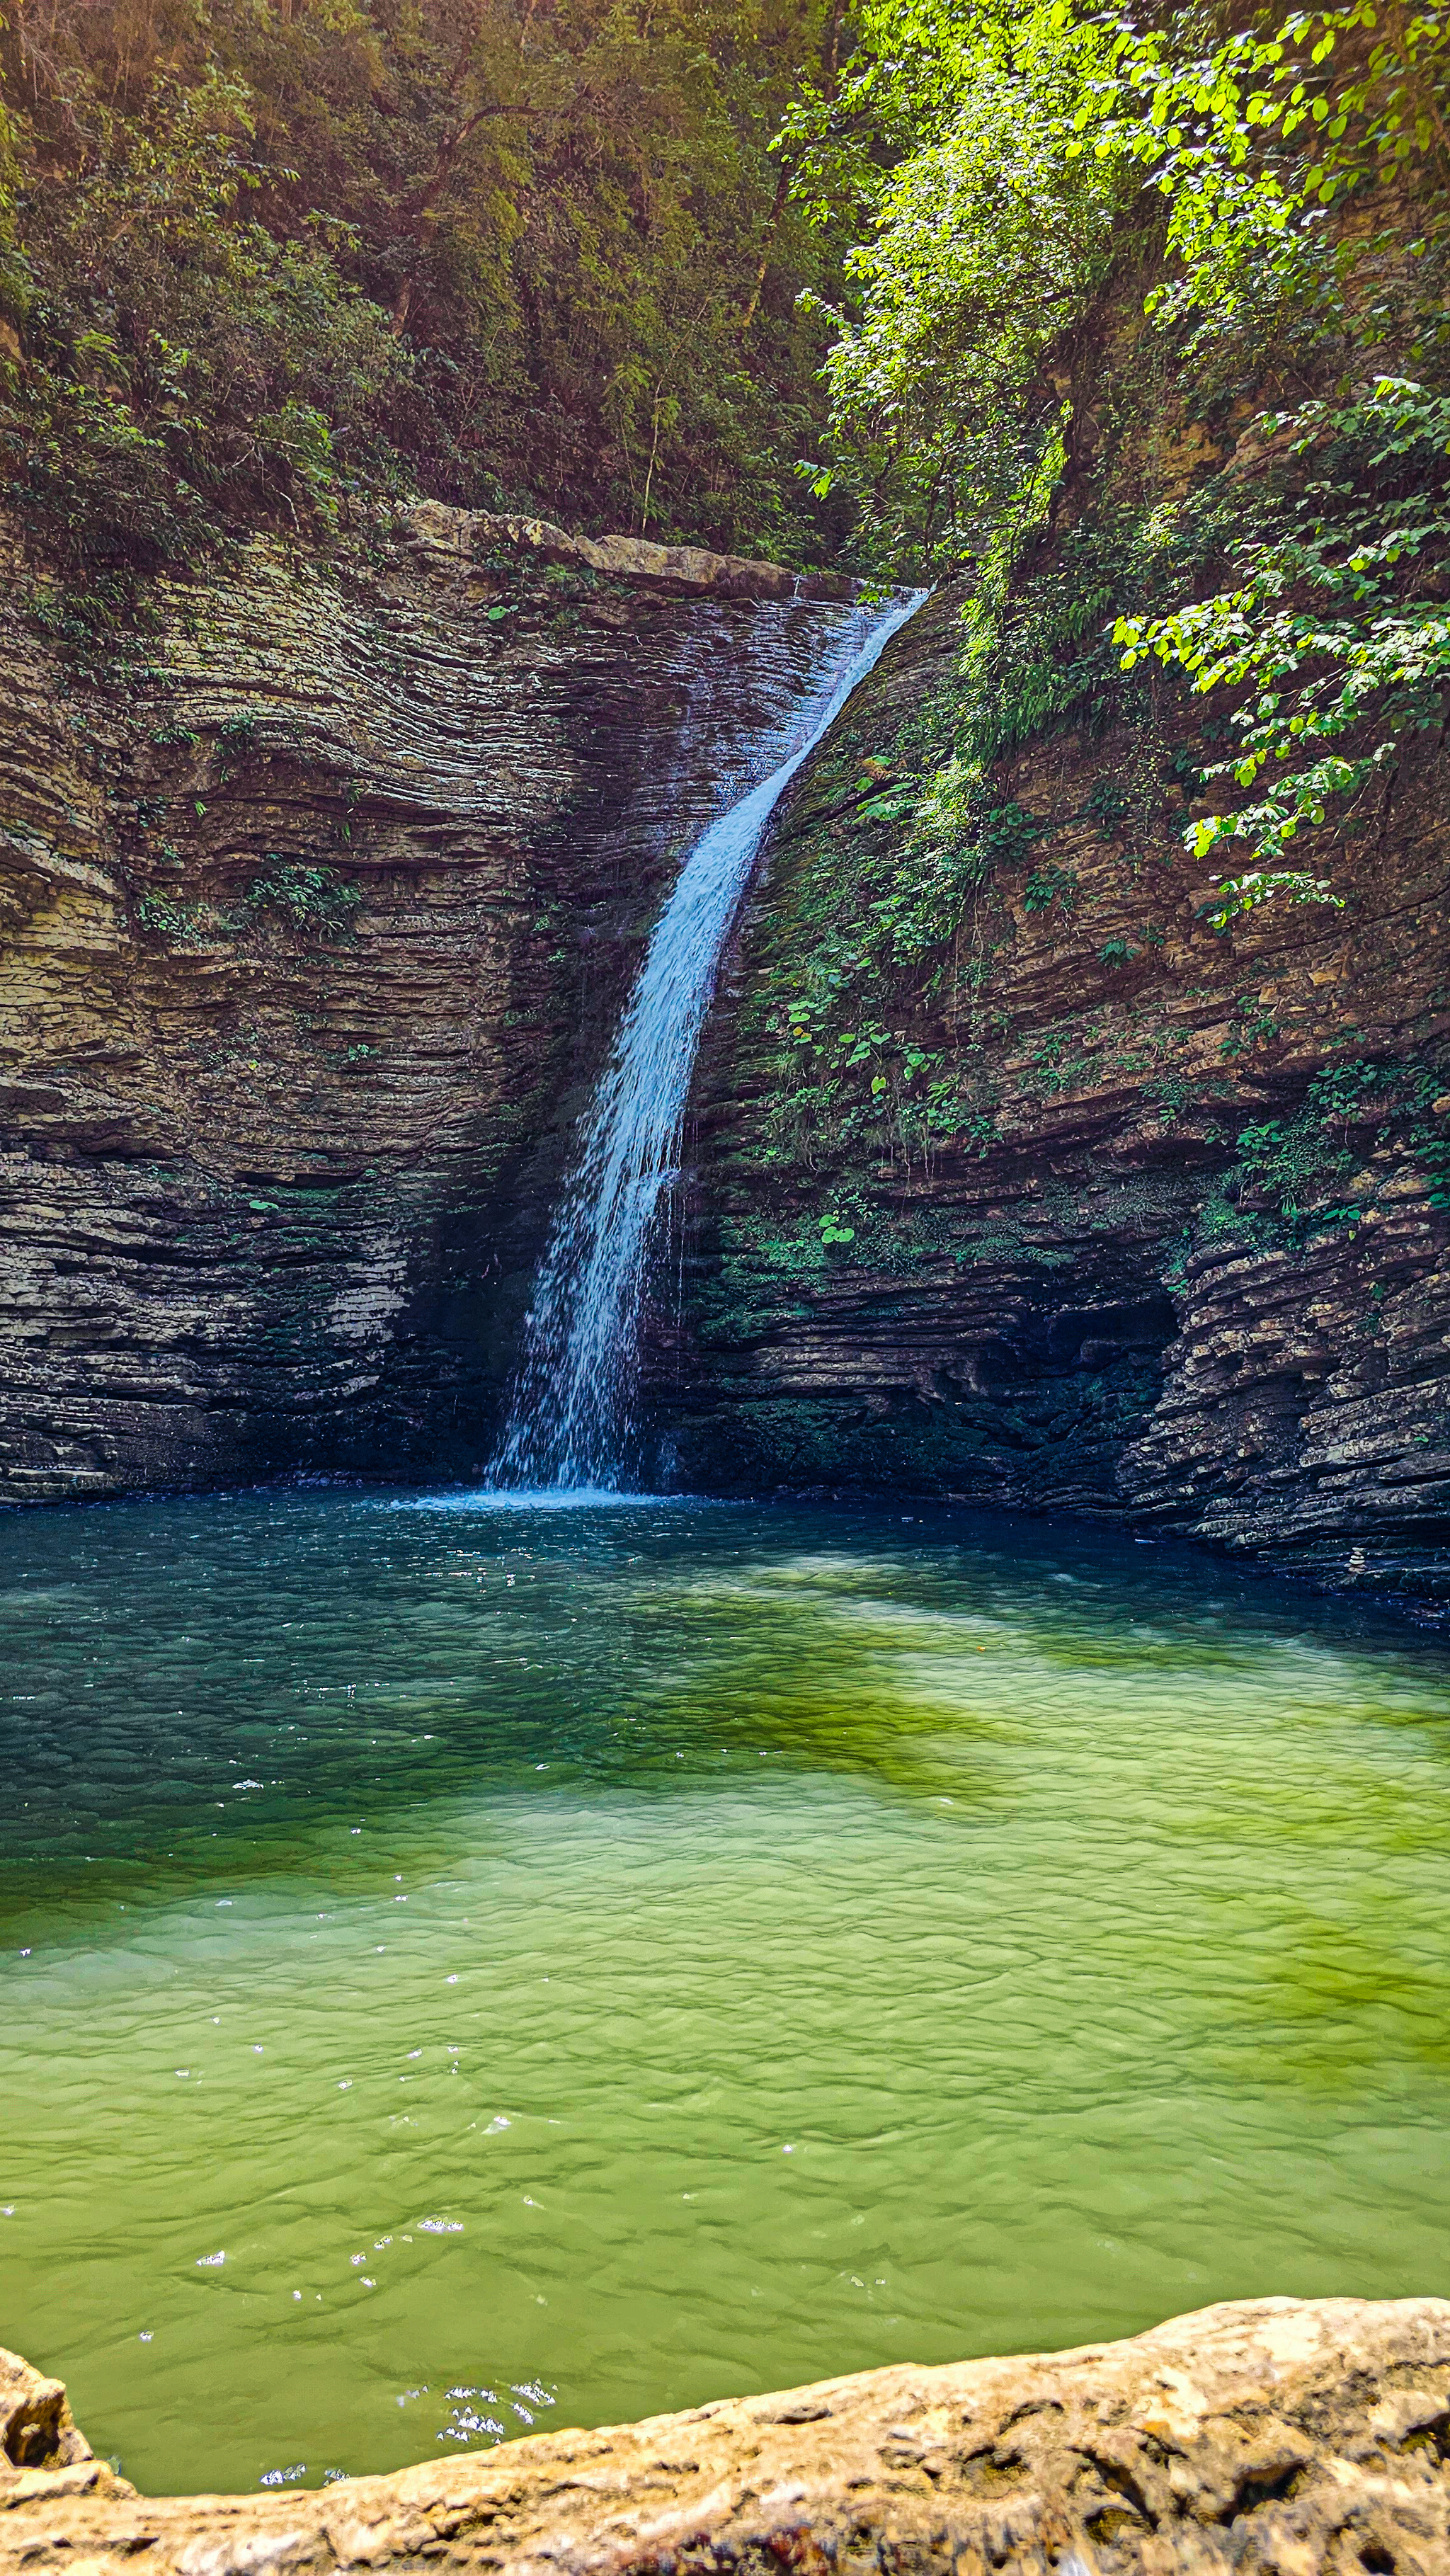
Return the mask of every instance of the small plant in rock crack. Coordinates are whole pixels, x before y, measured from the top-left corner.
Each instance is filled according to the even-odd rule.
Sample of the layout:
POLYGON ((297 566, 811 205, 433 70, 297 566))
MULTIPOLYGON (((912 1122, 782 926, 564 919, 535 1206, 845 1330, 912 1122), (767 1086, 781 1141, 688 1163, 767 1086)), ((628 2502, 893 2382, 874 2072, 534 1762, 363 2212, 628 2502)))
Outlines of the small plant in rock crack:
POLYGON ((137 918, 143 929, 168 940, 174 945, 191 946, 201 944, 215 924, 205 907, 180 903, 166 894, 148 893, 141 897, 137 905, 137 918))
POLYGON ((1056 864, 1035 870, 1027 880, 1023 896, 1023 909, 1028 914, 1050 911, 1055 904, 1060 904, 1065 917, 1071 917, 1078 901, 1079 883, 1075 873, 1056 864))
POLYGON ((258 718, 254 712, 240 711, 223 720, 218 729, 218 741, 232 751, 243 755, 255 748, 258 732, 258 718))
POLYGON ((1220 1052, 1224 1057, 1235 1058, 1252 1054, 1260 1044, 1269 1042, 1280 1034, 1280 1025, 1271 1010, 1258 1004, 1251 994, 1240 994, 1235 1001, 1235 1021, 1221 1045, 1220 1052))
POLYGON ((1105 776, 1097 780, 1085 799, 1084 811, 1107 830, 1124 819, 1129 810, 1130 800, 1112 776, 1105 776))
POLYGON ((254 921, 269 911, 283 915, 296 928, 314 931, 325 937, 341 937, 352 927, 354 916, 363 899, 360 885, 340 878, 330 869, 283 861, 274 853, 268 853, 268 862, 276 873, 254 879, 241 897, 241 919, 254 921))

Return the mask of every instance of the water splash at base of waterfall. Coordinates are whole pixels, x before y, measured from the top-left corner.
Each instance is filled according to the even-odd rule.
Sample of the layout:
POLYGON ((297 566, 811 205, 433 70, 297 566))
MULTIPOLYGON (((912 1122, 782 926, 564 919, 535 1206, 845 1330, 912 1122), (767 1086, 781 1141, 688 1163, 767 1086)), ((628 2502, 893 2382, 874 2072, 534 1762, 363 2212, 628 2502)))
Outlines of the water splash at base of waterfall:
POLYGON ((927 594, 917 592, 849 620, 840 654, 784 737, 763 747, 780 755, 765 775, 707 829, 691 849, 653 933, 610 1057, 584 1118, 535 1286, 507 1426, 486 1481, 495 1490, 609 1496, 629 1477, 639 1376, 639 1332, 646 1280, 662 1207, 676 1173, 681 1128, 698 1046, 723 951, 772 813, 782 794, 890 640, 927 594))

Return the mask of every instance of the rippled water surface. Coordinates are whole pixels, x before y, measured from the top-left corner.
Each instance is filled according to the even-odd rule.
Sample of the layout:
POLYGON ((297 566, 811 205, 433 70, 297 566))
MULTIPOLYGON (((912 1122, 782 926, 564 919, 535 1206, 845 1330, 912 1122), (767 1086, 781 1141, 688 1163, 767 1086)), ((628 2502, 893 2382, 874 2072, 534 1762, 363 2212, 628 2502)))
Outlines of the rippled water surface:
POLYGON ((548 2422, 605 2420, 874 2363, 1084 2340, 1225 2295, 1450 2288, 1450 1660, 1439 1646, 1166 1549, 1021 1524, 647 1503, 568 1512, 325 1492, 8 1516, 0 1530, 0 2287, 0 2339, 67 2376, 81 2422, 143 2487, 234 2485, 380 2468, 548 2422))

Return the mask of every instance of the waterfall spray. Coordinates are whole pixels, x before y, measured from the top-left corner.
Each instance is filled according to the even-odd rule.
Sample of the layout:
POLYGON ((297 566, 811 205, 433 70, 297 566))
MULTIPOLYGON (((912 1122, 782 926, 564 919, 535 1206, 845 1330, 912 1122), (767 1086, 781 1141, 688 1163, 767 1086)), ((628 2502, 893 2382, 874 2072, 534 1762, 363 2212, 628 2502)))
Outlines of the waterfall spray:
POLYGON ((851 619, 840 656, 796 724, 778 764, 706 830, 687 856, 651 939, 608 1062, 583 1120, 535 1285, 508 1421, 487 1481, 503 1489, 616 1490, 626 1473, 639 1379, 639 1329, 648 1265, 662 1203, 676 1172, 684 1112, 701 1032, 727 939, 773 810, 781 795, 889 641, 926 595, 918 592, 851 619))

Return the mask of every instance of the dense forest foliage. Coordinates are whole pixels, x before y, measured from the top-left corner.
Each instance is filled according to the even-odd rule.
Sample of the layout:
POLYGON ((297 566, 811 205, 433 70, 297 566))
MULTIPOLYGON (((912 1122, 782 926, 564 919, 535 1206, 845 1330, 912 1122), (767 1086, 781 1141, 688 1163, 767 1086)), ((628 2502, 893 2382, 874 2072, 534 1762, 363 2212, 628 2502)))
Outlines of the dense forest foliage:
POLYGON ((1440 727, 1450 662, 1449 18, 1375 0, 1290 13, 1186 7, 1142 23, 1044 0, 1017 14, 880 0, 835 92, 797 103, 782 136, 803 208, 822 227, 851 236, 826 369, 833 409, 816 491, 850 491, 857 547, 869 560, 970 575, 962 675, 918 784, 910 901, 890 904, 893 944, 931 946, 992 862, 992 763, 1059 724, 1133 724, 1152 766, 1174 758, 1194 806, 1184 837, 1193 855, 1227 869, 1212 900, 1218 927, 1270 896, 1337 904, 1331 878, 1290 862, 1295 837, 1366 828, 1366 797, 1387 785, 1408 735, 1440 727), (1165 669, 1208 703, 1189 726, 1168 720, 1156 684, 1165 669))
POLYGON ((797 87, 829 88, 840 25, 811 0, 314 0, 22 0, 6 14, 0 165, 0 356, 9 360, 5 427, 9 493, 85 554, 176 559, 211 533, 259 517, 316 530, 368 494, 419 491, 478 505, 526 502, 556 517, 797 555, 840 532, 791 468, 822 426, 824 329, 796 301, 833 255, 790 202, 768 145, 797 87))
POLYGON ((1391 343, 1395 368, 1434 372, 1444 334, 1445 28, 1437 15, 1365 1, 1226 27, 1216 10, 1182 9, 1144 31, 1062 0, 960 9, 929 0, 751 0, 14 0, 0 20, 0 309, 8 456, 22 496, 87 545, 176 552, 211 522, 332 513, 351 496, 409 490, 805 556, 848 547, 886 569, 978 557, 1007 511, 1029 509, 1064 421, 1052 360, 1116 273, 1158 264, 1149 307, 1170 362, 1190 352, 1206 407, 1278 354, 1322 393, 1326 341, 1346 368, 1391 343), (1385 229, 1419 266, 1385 289, 1385 229))
POLYGON ((95 602, 261 524, 324 545, 410 491, 877 573, 970 576, 965 685, 924 760, 913 828, 923 924, 959 901, 987 764, 1044 724, 1105 720, 1141 678, 1169 669, 1220 704, 1222 811, 1195 819, 1199 855, 1236 838, 1254 867, 1226 883, 1225 914, 1266 890, 1325 895, 1323 881, 1283 863, 1294 833, 1353 803, 1410 728, 1435 723, 1450 658, 1450 323, 1446 272, 1450 19, 1394 0, 1295 11, 1157 6, 1135 21, 1063 0, 975 0, 393 0, 7 0, 0 24, 0 496, 95 602), (1219 452, 1258 439, 1258 466, 1172 491, 1138 463, 1197 424, 1219 452))

